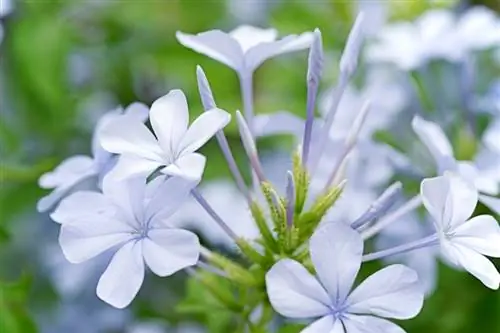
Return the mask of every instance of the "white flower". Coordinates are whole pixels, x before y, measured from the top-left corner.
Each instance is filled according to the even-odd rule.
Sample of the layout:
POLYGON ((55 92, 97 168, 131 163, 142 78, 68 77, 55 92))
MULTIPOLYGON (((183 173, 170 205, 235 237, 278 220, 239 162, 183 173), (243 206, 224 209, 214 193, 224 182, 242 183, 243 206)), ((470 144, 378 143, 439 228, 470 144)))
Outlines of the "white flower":
POLYGON ((122 154, 114 171, 116 177, 121 178, 138 175, 147 176, 159 168, 164 175, 177 176, 197 180, 201 178, 205 166, 206 158, 202 155, 195 152, 201 147, 218 131, 230 122, 230 114, 217 108, 203 113, 188 127, 189 121, 188 105, 184 93, 180 90, 172 90, 166 95, 160 98, 153 103, 150 110, 150 121, 154 134, 141 122, 126 118, 122 118, 108 123, 103 129, 100 137, 103 148, 112 153, 122 154))
POLYGON ((277 41, 277 31, 274 29, 263 29, 247 25, 242 25, 228 33, 218 30, 212 30, 194 35, 186 34, 178 31, 176 35, 179 42, 183 45, 222 63, 232 68, 243 76, 249 75, 266 60, 278 55, 308 48, 312 42, 313 36, 310 32, 304 33, 300 35, 289 35, 277 41))
POLYGON ((119 108, 104 114, 97 123, 92 140, 92 157, 84 155, 76 155, 66 159, 59 164, 55 169, 42 175, 39 180, 39 186, 45 189, 54 189, 51 193, 39 200, 37 204, 37 211, 42 212, 49 210, 69 192, 73 188, 80 183, 92 177, 96 177, 100 183, 100 181, 113 165, 113 156, 108 152, 103 150, 99 143, 102 128, 110 121, 124 117, 139 122, 144 122, 147 118, 147 107, 140 103, 133 103, 124 110, 119 108))
POLYGON ((500 275, 493 264, 484 256, 500 257, 500 228, 497 222, 491 215, 481 215, 469 219, 473 213, 477 203, 478 197, 477 191, 459 177, 448 172, 445 176, 426 179, 421 183, 421 195, 426 208, 433 219, 440 238, 441 250, 446 259, 452 263, 467 270, 489 288, 498 289, 500 284, 500 275))
POLYGON ((367 49, 367 59, 371 62, 387 62, 392 63, 405 70, 414 70, 432 59, 443 59, 454 62, 463 60, 468 53, 500 46, 500 21, 493 12, 483 7, 476 7, 466 12, 458 19, 451 11, 443 10, 434 10, 426 12, 413 23, 404 22, 389 25, 381 30, 377 41, 367 49))
POLYGON ((382 318, 408 319, 417 315, 423 306, 423 294, 414 271, 402 265, 393 265, 379 271, 368 278, 351 292, 352 286, 361 265, 363 242, 359 234, 344 223, 331 223, 319 228, 310 239, 310 254, 317 274, 317 278, 312 275, 299 263, 290 259, 283 259, 276 263, 266 275, 266 283, 269 300, 276 311, 286 317, 295 318, 319 318, 301 332, 306 333, 355 333, 404 332, 400 327, 382 318))
POLYGON ((475 162, 467 161, 456 161, 454 157, 453 149, 444 132, 437 124, 425 120, 417 116, 412 120, 412 127, 419 138, 424 144, 432 155, 437 167, 438 174, 441 175, 448 171, 456 173, 484 194, 479 197, 480 201, 495 211, 495 207, 490 205, 490 195, 495 195, 499 194, 500 171, 500 160, 494 156, 491 162, 489 156, 486 162, 484 152, 479 154, 475 162))
POLYGON ((52 216, 57 221, 61 223, 59 242, 66 259, 72 263, 82 263, 112 248, 118 248, 108 267, 100 278, 97 288, 97 295, 106 302, 118 308, 123 308, 131 302, 139 290, 144 278, 145 264, 158 276, 168 276, 182 269, 195 264, 198 260, 200 248, 197 236, 191 232, 173 227, 169 224, 169 218, 186 200, 194 184, 179 177, 173 177, 160 184, 154 182, 146 186, 144 178, 131 178, 126 181, 118 181, 109 175, 103 181, 103 193, 91 192, 77 192, 64 199, 52 216))

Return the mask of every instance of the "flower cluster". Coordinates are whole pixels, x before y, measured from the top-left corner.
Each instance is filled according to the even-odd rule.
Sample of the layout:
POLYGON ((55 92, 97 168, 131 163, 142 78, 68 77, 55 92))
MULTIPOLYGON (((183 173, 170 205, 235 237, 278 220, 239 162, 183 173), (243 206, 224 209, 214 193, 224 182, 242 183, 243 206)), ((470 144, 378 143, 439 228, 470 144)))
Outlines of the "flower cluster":
MULTIPOLYGON (((425 295, 433 288, 418 264, 424 256, 434 263, 439 253, 451 266, 466 270, 492 290, 500 287, 500 274, 486 256, 500 257, 500 227, 492 215, 474 215, 478 201, 500 215, 500 178, 499 113, 481 136, 481 150, 467 161, 456 157, 453 146, 441 126, 418 115, 412 116, 411 127, 430 155, 434 169, 414 167, 411 152, 406 156, 374 139, 380 129, 388 127, 396 111, 378 115, 379 109, 387 110, 385 98, 375 98, 382 91, 374 85, 372 92, 358 93, 351 83, 365 37, 364 16, 360 13, 354 24, 339 62, 339 74, 336 86, 317 102, 324 60, 320 30, 278 39, 276 30, 242 26, 229 33, 214 30, 194 35, 178 32, 177 38, 181 44, 231 67, 237 72, 241 84, 243 112, 234 112, 243 147, 249 160, 252 185, 251 190, 236 163, 223 129, 231 120, 231 114, 217 107, 207 77, 200 66, 196 72, 204 112, 190 124, 187 98, 181 90, 173 90, 150 105, 137 104, 106 114, 97 125, 92 146, 93 157, 74 155, 40 178, 40 186, 55 190, 39 201, 38 210, 48 211, 58 204, 49 216, 60 225, 59 242, 64 255, 71 263, 81 263, 112 249, 115 254, 97 284, 97 296, 118 309, 128 306, 139 291, 147 269, 163 278, 184 269, 232 311, 240 314, 246 326, 267 329, 276 313, 292 320, 316 319, 301 332, 404 332, 401 328, 387 319, 411 319, 421 311, 425 295), (277 55, 309 48, 305 119, 283 111, 268 115, 254 114, 252 73, 266 60, 277 55), (197 151, 215 135, 237 188, 227 185, 221 190, 208 191, 201 184, 207 158, 197 151), (280 187, 257 149, 256 141, 259 137, 285 133, 293 135, 297 146, 290 163, 280 161, 274 170, 285 183, 280 187), (223 241, 238 249, 238 258, 217 253, 201 245, 197 235, 187 228, 185 220, 202 220, 201 230, 217 230, 224 233, 223 241), (394 175, 410 171, 420 184, 420 192, 404 202, 401 182, 390 183, 394 175), (391 265, 375 273, 355 287, 355 280, 362 263, 380 259, 391 261, 391 265), (415 217, 414 211, 423 205, 432 224, 410 223, 415 217), (74 191, 77 184, 89 179, 94 179, 95 191, 74 191), (365 242, 375 235, 379 251, 364 254, 365 242), (390 231, 398 220, 404 232, 390 231), (232 289, 228 293, 222 280, 231 282, 232 289), (316 106, 321 110, 321 117, 315 117, 316 106), (407 264, 394 264, 394 258, 407 264)), ((452 30, 455 38, 465 38, 489 21, 475 16, 488 16, 498 27, 498 21, 480 9, 457 19, 446 16, 432 32, 437 41, 452 30)), ((418 61, 398 54, 403 48, 387 52, 388 46, 371 49, 372 60, 383 54, 410 62, 400 67, 413 69, 424 57, 431 57, 428 35, 422 34, 422 51, 404 51, 420 57, 418 61)), ((466 45, 453 60, 459 59, 465 51, 498 45, 500 29, 493 29, 492 33, 466 45)), ((416 25, 427 29, 442 13, 431 13, 416 25)), ((392 35, 403 33, 399 31, 384 32, 381 40, 396 42, 392 35)), ((416 28, 412 26, 403 30, 413 34, 416 28)))

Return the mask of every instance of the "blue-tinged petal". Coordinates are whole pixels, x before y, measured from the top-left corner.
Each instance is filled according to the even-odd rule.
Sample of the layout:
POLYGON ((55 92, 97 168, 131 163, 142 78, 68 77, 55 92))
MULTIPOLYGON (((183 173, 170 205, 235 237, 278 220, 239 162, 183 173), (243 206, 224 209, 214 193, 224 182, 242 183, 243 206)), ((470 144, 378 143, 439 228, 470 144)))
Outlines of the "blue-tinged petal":
POLYGON ((267 293, 271 304, 276 311, 284 316, 294 318, 306 318, 323 316, 329 313, 331 302, 326 292, 316 278, 312 275, 299 263, 290 259, 282 259, 271 268, 266 275, 266 281, 267 293))
POLYGON ((176 158, 177 148, 188 128, 189 116, 188 104, 184 93, 180 90, 171 90, 168 94, 158 99, 152 104, 150 112, 150 121, 154 132, 163 151, 165 159, 171 159, 176 158))
POLYGON ((207 56, 224 64, 238 71, 242 68, 243 62, 243 52, 237 41, 228 34, 219 30, 212 30, 210 31, 204 32, 194 35, 183 33, 179 31, 176 34, 177 39, 182 45, 207 56))
POLYGON ((293 135, 299 140, 301 139, 304 131, 305 120, 287 111, 279 111, 269 114, 262 114, 255 116, 253 126, 255 135, 258 137, 262 136, 277 135, 293 135))
POLYGON ((500 198, 496 198, 491 196, 484 195, 480 195, 479 198, 480 202, 487 206, 489 208, 494 212, 499 215, 500 215, 500 198))
POLYGON ((81 191, 74 193, 62 200, 58 206, 49 216, 56 222, 62 224, 70 223, 76 220, 81 220, 85 218, 91 219, 94 218, 111 217, 116 214, 116 208, 112 203, 99 193, 88 191, 81 191))
POLYGON ((363 242, 360 235, 349 226, 341 222, 335 223, 327 223, 317 229, 310 240, 310 255, 319 279, 327 291, 334 305, 339 306, 343 303, 349 293, 360 267, 363 248, 363 242))
POLYGON ((167 166, 161 170, 162 173, 169 176, 174 176, 181 177, 189 181, 198 182, 200 181, 203 174, 206 162, 206 157, 198 153, 192 153, 183 156, 179 158, 173 163, 167 166))
POLYGON ((360 284, 349 296, 346 302, 347 312, 355 314, 366 314, 389 318, 404 319, 414 318, 420 311, 423 305, 424 295, 423 290, 418 280, 418 275, 414 270, 402 265, 391 265, 373 274, 360 284))
POLYGON ((189 231, 180 229, 151 229, 148 233, 147 237, 142 240, 142 249, 145 261, 149 268, 158 276, 169 276, 182 269, 196 264, 198 260, 200 251, 200 246, 197 235, 189 231))
POLYGON ((346 333, 342 324, 341 320, 336 320, 333 315, 327 315, 315 321, 311 324, 302 330, 301 333, 346 333))
POLYGON ((130 304, 138 292, 143 282, 144 276, 144 262, 142 254, 142 248, 140 242, 136 242, 132 241, 127 243, 115 254, 107 268, 99 280, 97 287, 97 296, 107 303, 117 308, 123 308, 130 304))
POLYGON ((262 43, 269 43, 274 41, 277 37, 278 33, 276 29, 264 29, 252 26, 246 25, 241 25, 229 33, 232 38, 236 40, 244 53, 248 51, 252 48, 262 43))
POLYGON ((387 320, 380 318, 369 316, 348 315, 343 319, 343 323, 345 327, 346 333, 406 333, 403 329, 397 325, 387 320))
POLYGON ((453 233, 452 241, 453 243, 462 245, 484 255, 494 257, 500 257, 500 227, 497 221, 491 215, 481 215, 472 218, 456 228, 453 233))

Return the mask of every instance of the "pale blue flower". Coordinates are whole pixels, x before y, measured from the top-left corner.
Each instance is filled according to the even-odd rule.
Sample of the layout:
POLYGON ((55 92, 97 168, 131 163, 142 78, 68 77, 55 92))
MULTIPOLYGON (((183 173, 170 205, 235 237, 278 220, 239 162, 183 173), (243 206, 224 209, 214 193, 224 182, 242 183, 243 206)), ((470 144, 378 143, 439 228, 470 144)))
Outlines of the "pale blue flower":
POLYGON ((113 175, 107 175, 103 183, 103 193, 91 192, 77 192, 64 199, 51 217, 61 224, 59 242, 66 259, 72 263, 82 263, 112 248, 118 248, 108 267, 100 278, 97 288, 97 294, 101 299, 117 308, 122 308, 128 305, 138 292, 142 284, 146 265, 158 276, 168 276, 182 269, 197 264, 200 248, 197 236, 191 232, 169 225, 169 219, 186 200, 194 184, 179 177, 174 177, 160 183, 153 182, 147 186, 144 179, 115 180, 113 175))
POLYGON ((106 124, 101 131, 100 140, 101 144, 107 151, 121 155, 114 170, 116 177, 123 178, 141 175, 145 177, 157 170, 166 175, 173 176, 178 176, 195 180, 200 180, 204 170, 206 159, 203 155, 195 152, 201 147, 218 131, 225 127, 229 122, 231 118, 230 114, 220 109, 215 108, 200 115, 189 127, 189 116, 188 105, 184 93, 180 90, 173 90, 157 100, 152 104, 149 115, 153 133, 142 122, 128 118, 117 119, 106 124))
POLYGON ((352 287, 361 265, 363 246, 363 241, 358 233, 343 223, 329 223, 319 228, 310 239, 310 253, 317 275, 313 276, 303 265, 291 259, 283 259, 276 263, 266 275, 266 283, 269 299, 274 309, 283 316, 296 319, 319 318, 301 332, 306 333, 360 333, 405 332, 402 328, 383 318, 406 319, 414 317, 420 312, 423 304, 423 294, 415 272, 403 265, 392 265, 377 272, 368 278, 352 291, 352 287))
POLYGON ((312 33, 308 32, 298 35, 290 35, 278 40, 277 41, 278 32, 274 29, 263 29, 247 25, 242 25, 228 33, 218 30, 212 30, 194 35, 183 33, 179 31, 176 35, 179 42, 183 45, 222 63, 232 68, 241 76, 249 76, 266 60, 278 55, 305 49, 309 47, 312 41, 312 33))
POLYGON ((471 217, 476 207, 478 199, 477 190, 472 187, 460 177, 451 173, 447 173, 443 176, 426 179, 421 183, 421 194, 424 205, 432 217, 439 236, 441 247, 441 252, 448 261, 457 266, 463 268, 480 280, 483 284, 492 289, 498 289, 500 285, 500 274, 493 263, 484 256, 500 257, 500 227, 497 222, 492 216, 486 215, 471 217))

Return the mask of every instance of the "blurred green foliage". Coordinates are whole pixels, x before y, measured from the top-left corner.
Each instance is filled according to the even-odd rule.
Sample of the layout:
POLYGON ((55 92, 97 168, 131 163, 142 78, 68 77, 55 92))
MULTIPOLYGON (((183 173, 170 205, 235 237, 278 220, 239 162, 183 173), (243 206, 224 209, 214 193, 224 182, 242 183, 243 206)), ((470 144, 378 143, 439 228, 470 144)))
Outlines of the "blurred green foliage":
MULTIPOLYGON (((0 260, 12 253, 10 247, 16 243, 17 232, 36 224, 49 224, 45 217, 36 217, 35 201, 45 193, 37 187, 36 182, 41 173, 51 169, 64 158, 77 153, 89 154, 93 120, 109 106, 126 105, 137 100, 149 103, 172 88, 182 88, 187 94, 193 117, 202 110, 196 87, 195 65, 200 64, 205 69, 219 105, 230 111, 242 108, 237 77, 232 71, 214 61, 182 47, 175 39, 175 30, 193 33, 215 28, 229 30, 238 23, 229 15, 226 1, 76 1, 23 1, 16 3, 15 11, 4 20, 6 35, 0 50, 0 161, 0 260), (105 94, 108 103, 96 103, 105 94)), ((414 320, 401 323, 411 333, 426 332, 451 333, 500 331, 500 297, 469 276, 441 266, 438 292, 427 301, 422 314, 414 320)), ((325 47, 328 51, 326 81, 332 82, 336 75, 335 67, 352 20, 354 4, 348 1, 315 2, 293 0, 280 2, 269 1, 264 14, 253 23, 263 26, 275 26, 282 34, 297 33, 319 27, 323 32, 325 47)), ((256 109, 258 113, 272 112, 284 108, 300 114, 305 108, 306 52, 290 56, 285 56, 268 61, 255 75, 256 109)), ((0 282, 0 333, 29 333, 37 331, 25 308, 28 292, 40 295, 40 290, 30 291, 30 279, 24 277, 16 282, 0 282)), ((453 1, 390 1, 391 17, 395 19, 411 18, 434 5, 450 6, 453 1)), ((221 177, 227 173, 216 144, 209 144, 203 151, 209 157, 206 178, 221 177)), ((195 317, 206 324, 211 332, 223 332, 230 319, 223 310, 208 314, 196 313, 195 317)), ((18 267, 0 265, 0 281, 23 275, 24 267, 37 267, 29 254, 18 258, 18 267)), ((207 302, 214 301, 198 283, 192 279, 187 286, 187 298, 177 307, 184 313, 197 312, 191 306, 190 299, 204 295, 207 302)), ((242 168, 245 163, 234 123, 226 131, 242 168)), ((161 312, 153 311, 142 301, 133 306, 134 312, 148 316, 162 316, 161 312)), ((296 332, 301 326, 291 325, 279 333, 296 332)), ((267 140, 261 143, 264 149, 276 145, 276 141, 267 140)), ((39 283, 38 289, 54 290, 39 283)), ((498 6, 498 1, 492 0, 492 6, 498 6)), ((33 308, 38 301, 29 302, 33 308)))

